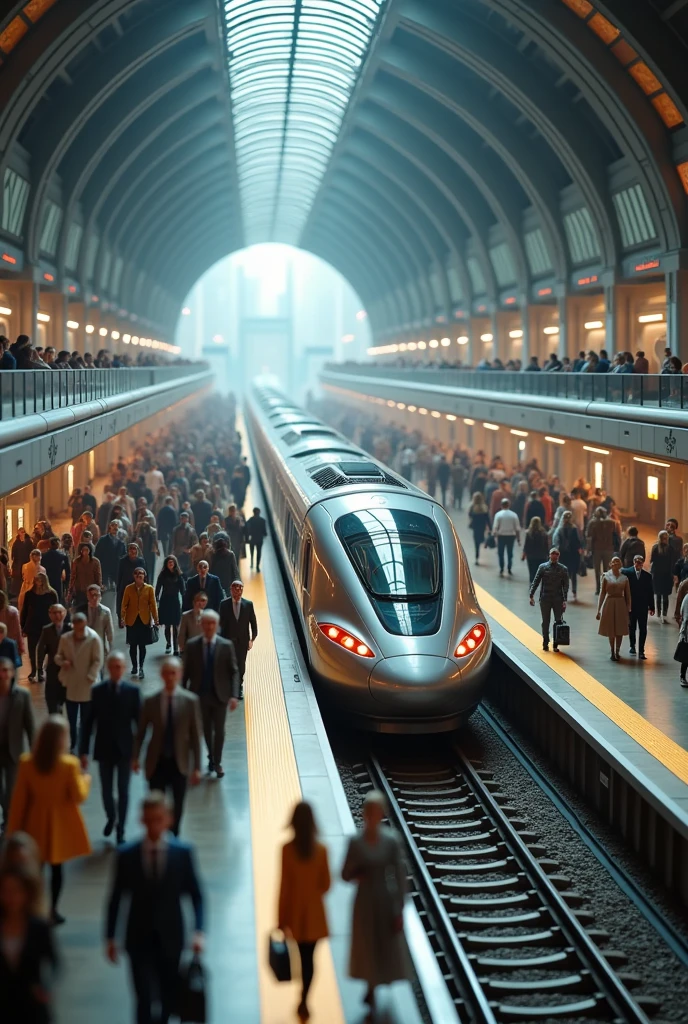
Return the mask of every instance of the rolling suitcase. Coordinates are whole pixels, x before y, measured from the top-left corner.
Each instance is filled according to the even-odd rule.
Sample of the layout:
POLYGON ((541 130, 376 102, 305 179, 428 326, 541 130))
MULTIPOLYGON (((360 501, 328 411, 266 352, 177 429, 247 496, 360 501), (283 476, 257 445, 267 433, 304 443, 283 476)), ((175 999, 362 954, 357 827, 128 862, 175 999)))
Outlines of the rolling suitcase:
POLYGON ((555 623, 553 629, 553 642, 555 647, 570 645, 570 626, 563 620, 559 623, 555 623))

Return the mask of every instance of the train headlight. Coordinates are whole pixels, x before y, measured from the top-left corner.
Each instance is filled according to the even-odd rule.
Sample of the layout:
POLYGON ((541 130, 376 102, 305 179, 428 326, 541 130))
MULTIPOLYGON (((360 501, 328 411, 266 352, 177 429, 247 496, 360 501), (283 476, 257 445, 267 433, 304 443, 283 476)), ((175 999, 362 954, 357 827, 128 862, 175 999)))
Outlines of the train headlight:
POLYGON ((320 630, 328 639, 361 657, 372 658, 376 656, 369 646, 348 631, 332 623, 319 623, 318 625, 320 630))
POLYGON ((461 658, 473 653, 485 641, 487 634, 487 627, 482 623, 478 623, 465 635, 457 646, 454 653, 454 657, 461 658))

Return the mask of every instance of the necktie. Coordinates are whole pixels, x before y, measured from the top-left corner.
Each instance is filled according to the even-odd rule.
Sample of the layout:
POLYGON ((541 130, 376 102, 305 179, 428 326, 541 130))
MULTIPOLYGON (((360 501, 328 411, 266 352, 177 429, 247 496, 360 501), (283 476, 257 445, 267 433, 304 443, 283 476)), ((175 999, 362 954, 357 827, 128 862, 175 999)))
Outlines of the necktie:
POLYGON ((150 849, 150 873, 153 880, 157 881, 159 877, 159 867, 158 850, 155 846, 150 849))
POLYGON ((200 583, 200 587, 203 591, 205 588, 205 579, 206 578, 202 577, 200 583))
POLYGON ((235 602, 234 607, 235 617, 238 622, 240 615, 240 604, 239 602, 235 602))
POLYGON ((174 734, 173 711, 173 701, 171 696, 168 696, 167 715, 165 730, 164 751, 167 756, 171 757, 174 753, 174 734))

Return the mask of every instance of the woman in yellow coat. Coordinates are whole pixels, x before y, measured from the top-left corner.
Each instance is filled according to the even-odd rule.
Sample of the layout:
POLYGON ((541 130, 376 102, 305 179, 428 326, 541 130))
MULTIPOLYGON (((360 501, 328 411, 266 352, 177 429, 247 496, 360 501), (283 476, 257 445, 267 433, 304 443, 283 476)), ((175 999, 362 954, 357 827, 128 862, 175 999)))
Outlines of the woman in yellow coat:
POLYGON ((91 848, 87 831, 79 806, 88 796, 91 778, 81 773, 79 759, 66 753, 68 748, 69 736, 66 719, 58 715, 48 717, 38 733, 32 753, 22 755, 11 801, 7 831, 8 837, 17 832, 25 832, 35 840, 41 863, 51 865, 52 922, 60 925, 65 920, 56 910, 62 886, 62 866, 66 861, 91 853, 91 848))
POLYGON ((305 1021, 310 1016, 307 1004, 307 998, 314 974, 314 952, 317 941, 329 935, 323 897, 330 887, 330 874, 326 847, 317 841, 317 829, 311 805, 303 801, 296 805, 290 824, 294 832, 294 839, 284 846, 282 852, 282 867, 278 917, 278 926, 298 944, 302 970, 302 996, 297 1012, 300 1020, 305 1021))
POLYGON ((153 625, 159 626, 158 610, 153 586, 146 583, 146 570, 138 566, 133 573, 134 582, 125 588, 122 599, 120 617, 126 626, 126 640, 129 648, 132 665, 132 675, 144 679, 144 671, 143 667, 146 655, 146 647, 154 643, 153 625))

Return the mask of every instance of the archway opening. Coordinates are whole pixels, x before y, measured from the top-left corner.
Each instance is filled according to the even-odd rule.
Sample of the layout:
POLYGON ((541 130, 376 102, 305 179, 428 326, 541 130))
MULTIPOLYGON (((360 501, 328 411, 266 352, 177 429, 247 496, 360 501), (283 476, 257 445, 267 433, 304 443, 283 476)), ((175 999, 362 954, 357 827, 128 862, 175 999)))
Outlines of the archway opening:
POLYGON ((219 386, 242 392, 255 376, 268 373, 277 377, 285 390, 298 400, 317 388, 319 370, 326 361, 362 358, 370 343, 370 326, 362 302, 347 280, 334 267, 309 252, 283 244, 260 244, 237 251, 210 268, 186 297, 177 330, 177 341, 185 355, 208 359, 215 370, 219 386))

